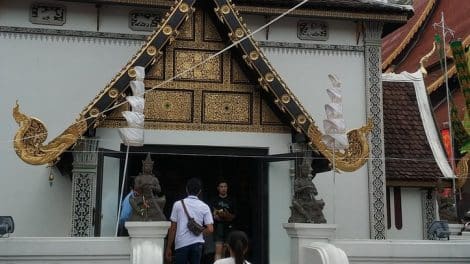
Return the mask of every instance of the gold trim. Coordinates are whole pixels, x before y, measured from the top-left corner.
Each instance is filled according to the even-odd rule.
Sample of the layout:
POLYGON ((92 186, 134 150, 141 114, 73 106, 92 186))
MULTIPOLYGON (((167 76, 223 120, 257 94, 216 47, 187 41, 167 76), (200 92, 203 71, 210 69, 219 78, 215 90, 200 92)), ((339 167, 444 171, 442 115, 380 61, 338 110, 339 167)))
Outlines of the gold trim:
MULTIPOLYGON (((439 88, 445 81, 445 75, 443 74, 431 84, 427 87, 427 91, 429 95, 430 94, 439 88)), ((455 65, 453 65, 449 68, 448 69, 447 74, 448 78, 451 78, 457 72, 456 69, 455 65)), ((470 36, 469 34, 462 42, 463 45, 466 46, 470 44, 470 36)), ((447 46, 446 53, 447 54, 451 53, 450 46, 447 46)))
POLYGON ((413 26, 405 37, 396 49, 383 61, 382 66, 382 70, 385 70, 392 62, 403 50, 410 41, 414 35, 422 25, 432 8, 435 3, 435 0, 428 0, 428 2, 420 17, 413 26))
POLYGON ((285 94, 281 96, 281 100, 284 104, 288 104, 290 101, 290 96, 287 94, 285 94))
POLYGON ((163 34, 168 35, 172 34, 173 30, 171 26, 169 25, 167 25, 163 27, 163 34))
POLYGON ((98 108, 94 107, 96 108, 92 108, 89 113, 91 115, 89 116, 96 117, 98 116, 100 112, 98 108))
POLYGON ((225 15, 229 14, 230 12, 230 7, 228 5, 224 4, 220 9, 221 13, 225 15))
POLYGON ((185 13, 187 13, 189 10, 189 5, 185 3, 182 3, 179 8, 180 12, 185 13))
POLYGON ((302 114, 298 116, 297 119, 297 123, 301 125, 305 124, 306 120, 307 121, 306 117, 302 114))
POLYGON ((244 36, 244 32, 241 28, 237 28, 235 31, 235 36, 238 38, 242 38, 244 36))
POLYGON ((420 71, 422 72, 423 76, 426 76, 428 73, 424 65, 424 63, 426 63, 431 55, 435 52, 436 48, 436 43, 437 42, 433 41, 433 46, 432 50, 421 58, 419 62, 420 64, 420 71))
POLYGON ((148 55, 153 56, 155 56, 157 54, 157 50, 155 46, 152 45, 148 47, 146 51, 148 55))
POLYGON ((15 151, 20 158, 25 162, 32 165, 40 165, 47 164, 52 165, 56 163, 59 156, 76 142, 87 129, 87 123, 81 118, 48 144, 43 146, 43 142, 47 139, 47 128, 39 119, 27 116, 20 112, 18 102, 13 109, 13 116, 19 127, 19 128, 15 135, 13 144, 15 151))
POLYGON ((109 97, 114 99, 115 98, 119 95, 119 91, 117 89, 113 88, 111 89, 110 89, 108 93, 109 97))
POLYGON ((269 72, 270 73, 266 73, 264 78, 267 82, 271 82, 274 81, 274 77, 273 73, 269 72))
POLYGON ((373 125, 370 119, 367 124, 361 128, 352 130, 347 133, 349 142, 349 147, 344 151, 336 151, 334 152, 325 145, 322 140, 322 134, 313 122, 308 129, 308 135, 314 148, 318 149, 328 160, 335 163, 335 166, 338 170, 350 172, 354 171, 363 166, 367 161, 369 154, 369 147, 367 139, 367 135, 372 129, 373 125))
MULTIPOLYGON (((383 21, 398 22, 405 22, 409 19, 406 14, 400 15, 376 14, 364 12, 355 12, 333 11, 314 10, 304 9, 297 9, 289 13, 289 16, 293 16, 325 18, 339 18, 354 19, 383 21)), ((247 14, 263 14, 278 15, 282 14, 288 10, 287 8, 258 7, 254 6, 237 6, 236 8, 239 12, 247 14)))
MULTIPOLYGON (((440 77, 436 79, 433 83, 428 86, 427 89, 428 94, 430 94, 436 90, 443 84, 445 80, 445 77, 446 76, 442 75, 440 77)), ((448 78, 450 78, 456 73, 456 69, 454 64, 453 66, 448 69, 447 74, 448 78)))
POLYGON ((259 58, 259 53, 255 51, 251 51, 249 55, 250 60, 255 61, 259 58))
POLYGON ((133 68, 132 68, 128 70, 128 73, 129 77, 134 78, 137 76, 137 73, 135 69, 133 68))

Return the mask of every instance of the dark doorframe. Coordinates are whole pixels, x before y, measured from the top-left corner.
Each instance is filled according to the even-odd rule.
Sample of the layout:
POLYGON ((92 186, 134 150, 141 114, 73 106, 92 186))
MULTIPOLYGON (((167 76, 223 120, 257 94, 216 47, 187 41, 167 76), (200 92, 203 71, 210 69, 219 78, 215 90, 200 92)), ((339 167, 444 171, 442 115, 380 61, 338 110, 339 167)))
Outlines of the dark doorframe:
POLYGON ((109 150, 110 149, 98 148, 98 166, 96 184, 96 197, 95 206, 93 209, 93 220, 92 222, 94 226, 94 236, 97 237, 101 236, 101 232, 102 200, 103 176, 104 157, 106 156, 120 159, 119 180, 119 186, 122 186, 123 173, 125 157, 125 153, 119 151, 109 150))
MULTIPOLYGON (((204 157, 211 159, 215 162, 229 159, 246 164, 257 171, 253 175, 258 176, 254 179, 249 179, 251 186, 248 186, 248 193, 242 193, 242 195, 247 195, 257 208, 250 213, 251 233, 251 237, 252 243, 250 243, 251 251, 251 261, 254 263, 269 264, 269 224, 268 165, 269 157, 267 148, 218 147, 210 146, 191 146, 169 145, 145 145, 141 147, 130 147, 129 160, 134 159, 134 165, 129 164, 128 171, 128 175, 132 175, 139 172, 134 170, 140 169, 139 164, 145 157, 146 153, 150 153, 155 162, 155 166, 158 168, 159 157, 163 160, 171 159, 173 155, 175 159, 188 160, 193 157, 204 160, 204 157)), ((125 153, 127 146, 121 144, 121 152, 125 153)), ((178 182, 178 184, 185 184, 185 182, 178 182)), ((171 201, 167 198, 167 203, 171 201)))

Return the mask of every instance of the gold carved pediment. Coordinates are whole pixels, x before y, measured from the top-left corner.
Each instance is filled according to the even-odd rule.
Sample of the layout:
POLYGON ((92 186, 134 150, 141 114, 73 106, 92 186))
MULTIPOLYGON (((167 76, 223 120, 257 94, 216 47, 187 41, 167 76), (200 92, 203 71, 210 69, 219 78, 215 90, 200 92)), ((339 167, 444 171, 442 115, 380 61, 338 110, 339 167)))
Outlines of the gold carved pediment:
MULTIPOLYGON (((284 124, 262 97, 260 86, 255 80, 250 80, 246 73, 248 68, 236 60, 236 56, 229 51, 206 62, 201 63, 226 46, 210 17, 201 10, 196 10, 191 18, 182 25, 177 41, 167 46, 148 72, 145 84, 149 87, 161 84, 157 89, 147 92, 145 96, 145 126, 149 129, 163 129, 266 132, 291 133, 290 124, 284 124), (193 70, 188 71, 192 66, 202 64, 193 70), (174 78, 173 81, 164 83, 166 79, 174 78)), ((116 110, 102 123, 100 127, 123 127, 127 125, 119 113, 128 107, 123 107, 116 110)))

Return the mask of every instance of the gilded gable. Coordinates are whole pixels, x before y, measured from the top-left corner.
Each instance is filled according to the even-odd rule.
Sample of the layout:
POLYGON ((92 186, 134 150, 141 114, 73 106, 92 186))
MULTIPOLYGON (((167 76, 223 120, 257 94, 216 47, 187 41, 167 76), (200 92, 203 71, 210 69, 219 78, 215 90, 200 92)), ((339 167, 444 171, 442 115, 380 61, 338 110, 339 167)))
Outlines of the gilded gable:
MULTIPOLYGON (((165 48, 162 55, 149 70, 145 83, 147 88, 158 86, 159 87, 146 93, 145 98, 146 103, 145 108, 146 128, 151 129, 207 130, 216 131, 273 132, 287 133, 291 131, 289 126, 280 121, 278 116, 267 103, 256 79, 248 77, 249 71, 245 65, 238 62, 240 55, 236 53, 232 49, 201 64, 206 59, 226 47, 226 45, 209 15, 198 9, 182 26, 176 40, 165 48), (194 69, 188 71, 192 66, 202 64, 194 69), (168 82, 164 80, 175 78, 168 82)), ((126 127, 126 121, 120 116, 120 112, 128 108, 122 106, 110 114, 100 127, 126 127)))

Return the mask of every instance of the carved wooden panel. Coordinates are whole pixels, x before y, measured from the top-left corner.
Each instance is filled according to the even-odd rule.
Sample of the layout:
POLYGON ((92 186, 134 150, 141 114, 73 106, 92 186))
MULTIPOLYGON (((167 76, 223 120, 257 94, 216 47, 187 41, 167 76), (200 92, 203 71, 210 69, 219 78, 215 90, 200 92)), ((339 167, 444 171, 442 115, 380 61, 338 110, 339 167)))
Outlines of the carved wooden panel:
MULTIPOLYGON (((145 129, 193 130, 206 131, 228 131, 274 133, 290 133, 291 129, 288 124, 282 123, 268 105, 260 97, 263 92, 256 79, 250 79, 251 75, 246 75, 250 70, 244 63, 243 59, 238 60, 230 50, 213 60, 173 80, 168 79, 196 65, 225 47, 225 43, 218 41, 219 36, 210 16, 205 16, 199 8, 182 26, 178 39, 166 47, 163 56, 147 71, 145 83, 148 92, 145 96, 145 129)), ((125 106, 109 113, 108 118, 102 123, 100 127, 127 127, 126 122, 121 115, 121 111, 126 110, 125 106)))
POLYGON ((163 122, 192 122, 193 116, 193 106, 194 96, 193 91, 185 90, 172 90, 159 89, 148 92, 145 96, 145 109, 144 113, 147 120, 151 120, 163 122))
POLYGON ((180 32, 177 37, 177 39, 184 40, 194 40, 195 38, 195 17, 194 15, 190 15, 189 19, 183 23, 179 31, 181 31, 180 32))
POLYGON ((232 59, 231 64, 231 77, 232 83, 250 83, 250 82, 245 73, 242 69, 240 65, 236 60, 232 59))
POLYGON ((216 92, 203 92, 203 100, 202 123, 220 123, 243 124, 251 124, 252 108, 252 93, 216 92))
POLYGON ((282 125, 282 123, 280 119, 278 117, 268 105, 266 102, 266 101, 261 99, 261 125, 282 125))
POLYGON ((200 65, 196 68, 190 71, 186 72, 185 71, 202 62, 216 52, 212 51, 192 50, 174 49, 174 63, 173 72, 174 76, 183 73, 183 74, 175 79, 180 80, 204 81, 211 82, 222 82, 222 70, 223 56, 218 56, 200 65))
POLYGON ((148 73, 147 74, 147 78, 150 79, 157 79, 161 80, 165 79, 165 55, 166 53, 163 54, 163 55, 158 58, 158 59, 150 69, 148 73))
POLYGON ((219 33, 214 24, 208 16, 207 14, 204 14, 203 19, 203 40, 209 42, 221 42, 222 40, 222 38, 219 33))

